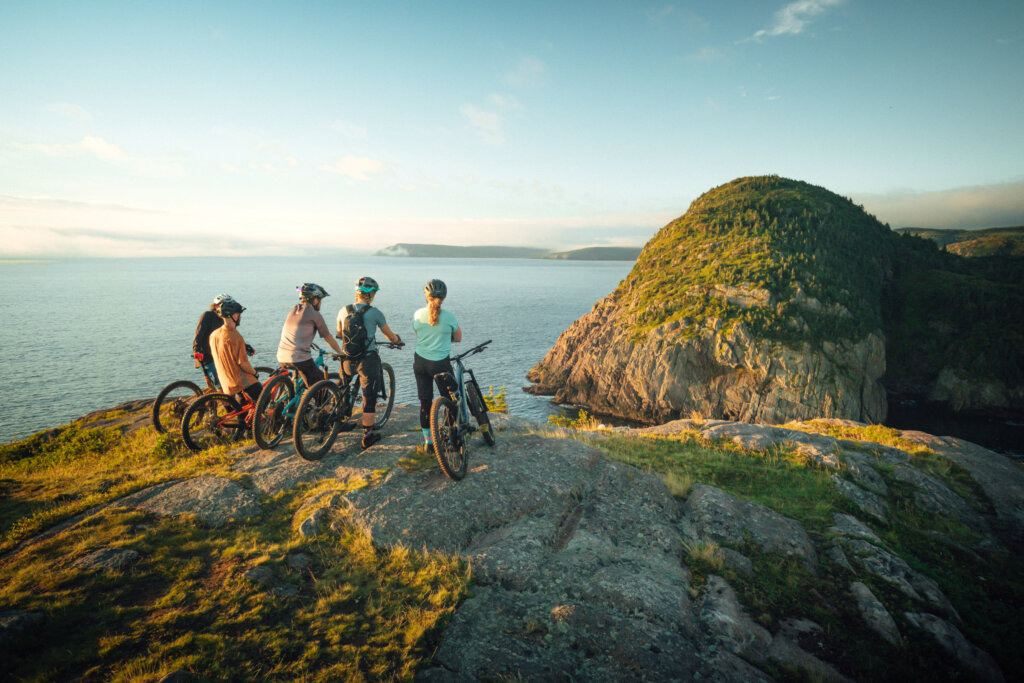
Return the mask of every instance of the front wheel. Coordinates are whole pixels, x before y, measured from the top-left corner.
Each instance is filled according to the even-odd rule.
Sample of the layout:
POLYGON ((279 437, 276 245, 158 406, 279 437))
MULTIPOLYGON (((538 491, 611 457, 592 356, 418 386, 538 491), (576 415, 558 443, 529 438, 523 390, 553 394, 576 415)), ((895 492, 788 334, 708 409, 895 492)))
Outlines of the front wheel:
POLYGON ((393 408, 394 402, 395 376, 393 368, 387 363, 381 362, 381 370, 380 385, 378 388, 374 426, 375 430, 380 430, 388 420, 393 408))
POLYGON ((205 395, 194 401, 185 412, 181 422, 182 437, 187 447, 196 452, 216 446, 228 444, 240 438, 245 429, 244 416, 238 403, 231 396, 219 393, 205 395))
POLYGON ((290 418, 287 413, 287 409, 295 394, 294 386, 289 376, 282 374, 271 379, 263 387, 256 405, 252 428, 253 437, 259 447, 266 450, 272 449, 280 442, 290 425, 290 418))
POLYGON ((180 425, 181 420, 185 412, 194 399, 203 393, 197 385, 189 380, 174 381, 162 389, 156 398, 152 407, 152 423, 157 432, 166 433, 169 427, 180 425))
POLYGON ((476 382, 471 380, 465 383, 469 409, 478 424, 478 428, 488 446, 493 447, 495 444, 495 438, 493 430, 490 424, 488 412, 486 403, 476 382))
POLYGON ((450 478, 454 480, 461 480, 466 474, 468 462, 468 454, 466 450, 464 441, 459 433, 456 404, 450 399, 442 396, 435 399, 431 406, 430 419, 430 426, 433 445, 438 462, 443 472, 450 478))
POLYGON ((339 429, 338 413, 341 400, 341 392, 332 380, 321 380, 306 391, 299 402, 294 421, 293 434, 295 449, 303 459, 313 461, 320 460, 333 444, 339 429))

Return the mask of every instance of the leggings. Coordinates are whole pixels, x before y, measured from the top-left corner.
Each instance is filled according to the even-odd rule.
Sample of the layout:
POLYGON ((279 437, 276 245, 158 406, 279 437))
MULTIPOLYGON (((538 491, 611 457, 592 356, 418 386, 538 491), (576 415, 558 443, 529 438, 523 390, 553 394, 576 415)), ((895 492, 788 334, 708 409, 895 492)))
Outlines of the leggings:
POLYGON ((420 426, 425 429, 430 427, 430 411, 433 398, 434 375, 441 372, 446 372, 453 376, 453 369, 449 357, 438 361, 431 361, 423 358, 415 353, 413 366, 417 387, 417 391, 420 404, 420 426))

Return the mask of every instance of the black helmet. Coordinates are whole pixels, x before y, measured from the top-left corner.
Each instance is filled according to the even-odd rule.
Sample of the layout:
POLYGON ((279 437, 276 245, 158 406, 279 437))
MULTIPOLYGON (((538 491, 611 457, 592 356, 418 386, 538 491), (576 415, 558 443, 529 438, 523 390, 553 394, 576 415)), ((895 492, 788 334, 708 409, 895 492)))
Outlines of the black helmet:
POLYGON ((246 308, 238 302, 230 298, 220 303, 218 311, 220 316, 224 318, 231 318, 234 314, 243 312, 246 308))
POLYGON ((315 298, 323 298, 330 295, 320 286, 314 283, 306 283, 296 288, 300 295, 300 300, 305 301, 309 301, 315 298))
POLYGON ((442 299, 446 298, 447 288, 444 282, 439 279, 433 279, 428 281, 424 287, 424 292, 426 296, 442 299))
POLYGON ((356 285, 356 291, 360 291, 364 293, 372 293, 380 289, 378 283, 371 277, 367 276, 359 279, 356 285))

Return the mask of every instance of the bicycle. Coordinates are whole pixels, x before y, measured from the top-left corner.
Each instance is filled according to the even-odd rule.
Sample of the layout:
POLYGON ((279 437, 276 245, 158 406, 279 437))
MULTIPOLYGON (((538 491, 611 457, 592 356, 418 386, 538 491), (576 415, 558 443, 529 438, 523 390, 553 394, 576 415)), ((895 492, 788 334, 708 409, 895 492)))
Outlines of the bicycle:
POLYGON ((468 465, 468 435, 475 431, 480 432, 488 446, 493 447, 495 443, 495 436, 490 424, 486 403, 471 369, 465 368, 463 358, 482 352, 492 340, 488 340, 450 359, 454 365, 453 376, 443 372, 434 376, 441 394, 432 402, 430 414, 430 428, 435 454, 442 471, 450 478, 457 481, 465 476, 468 465), (478 426, 474 427, 470 422, 470 414, 476 421, 478 426))
MULTIPOLYGON (((256 404, 245 392, 240 393, 241 404, 235 396, 219 392, 203 395, 194 401, 186 410, 181 422, 181 434, 184 442, 189 449, 196 452, 218 445, 223 445, 240 439, 247 428, 251 425, 256 404)), ((272 380, 273 376, 264 382, 264 386, 272 380)))
MULTIPOLYGON (((219 386, 214 370, 209 370, 207 365, 201 365, 206 383, 206 388, 202 389, 195 383, 189 380, 180 380, 170 383, 161 390, 154 401, 151 413, 152 424, 158 433, 166 433, 171 424, 179 425, 184 413, 197 397, 215 392, 219 386)), ((263 366, 254 367, 258 380, 261 375, 270 375, 276 371, 272 368, 263 366)))
MULTIPOLYGON (((287 429, 291 426, 297 411, 298 404, 306 390, 305 382, 301 373, 281 368, 264 386, 256 405, 252 426, 253 438, 260 447, 266 450, 273 449, 282 439, 287 429)), ((337 361, 337 354, 330 354, 313 343, 310 348, 315 352, 314 362, 323 372, 326 379, 337 379, 339 374, 328 371, 324 357, 330 355, 337 361)))
MULTIPOLYGON (((360 385, 357 374, 345 375, 335 383, 329 380, 320 381, 310 387, 299 403, 293 427, 293 439, 296 451, 306 460, 315 461, 321 459, 333 443, 339 431, 352 431, 359 422, 352 414, 360 393, 360 385)), ((378 389, 375 418, 373 428, 378 431, 385 425, 392 411, 394 403, 395 375, 391 365, 382 361, 380 365, 381 373, 377 381, 378 389)), ((379 348, 383 346, 392 349, 400 349, 405 345, 383 340, 374 340, 379 348)))

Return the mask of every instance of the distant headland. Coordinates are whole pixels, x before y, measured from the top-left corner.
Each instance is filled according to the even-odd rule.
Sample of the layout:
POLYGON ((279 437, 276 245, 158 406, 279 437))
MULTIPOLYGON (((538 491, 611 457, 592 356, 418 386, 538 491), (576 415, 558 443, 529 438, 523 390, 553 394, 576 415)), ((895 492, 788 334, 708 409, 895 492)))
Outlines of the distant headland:
POLYGON ((635 261, 641 252, 641 247, 590 247, 566 251, 555 252, 541 248, 501 246, 460 246, 428 244, 398 243, 377 251, 376 256, 444 258, 507 258, 610 261, 635 261))

